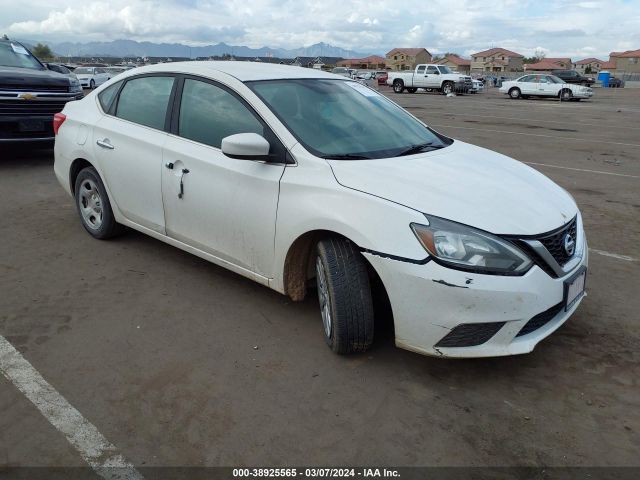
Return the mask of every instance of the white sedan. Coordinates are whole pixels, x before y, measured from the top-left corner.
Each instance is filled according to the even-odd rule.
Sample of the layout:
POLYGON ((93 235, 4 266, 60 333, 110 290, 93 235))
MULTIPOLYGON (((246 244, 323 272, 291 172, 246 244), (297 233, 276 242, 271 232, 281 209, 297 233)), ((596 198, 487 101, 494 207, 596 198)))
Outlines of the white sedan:
POLYGON ((545 74, 529 74, 512 81, 504 81, 499 90, 501 93, 508 94, 512 99, 525 98, 532 96, 543 97, 556 97, 566 101, 567 100, 578 101, 582 99, 587 99, 593 97, 593 90, 589 87, 573 84, 566 83, 561 79, 553 75, 545 74))
POLYGON ((79 67, 74 70, 74 73, 80 82, 81 86, 84 88, 88 88, 93 89, 108 81, 113 76, 105 68, 99 67, 79 67))
MULTIPOLYGON (((108 239, 130 227, 251 279, 301 302, 313 288, 319 297, 318 326, 330 348, 337 353, 362 352, 374 342, 374 317, 384 311, 373 308, 389 299, 397 346, 417 352, 446 357, 498 356, 527 353, 574 314, 584 295, 587 261, 587 246, 580 213, 571 195, 539 172, 506 156, 439 134, 383 95, 352 80, 316 70, 245 62, 186 62, 143 67, 123 73, 79 101, 71 102, 55 118, 55 176, 73 198, 84 229, 96 239, 108 239)), ((110 254, 97 243, 91 247, 97 256, 110 254)))

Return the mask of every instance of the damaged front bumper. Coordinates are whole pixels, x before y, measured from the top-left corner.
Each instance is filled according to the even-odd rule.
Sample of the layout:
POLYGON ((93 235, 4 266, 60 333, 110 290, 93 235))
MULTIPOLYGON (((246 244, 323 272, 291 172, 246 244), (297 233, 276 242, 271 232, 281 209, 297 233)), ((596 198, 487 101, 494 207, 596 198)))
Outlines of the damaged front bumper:
POLYGON ((429 355, 449 357, 488 357, 530 353, 538 343, 556 330, 575 312, 583 297, 565 309, 564 302, 565 281, 581 269, 587 268, 588 250, 585 241, 583 257, 576 267, 561 278, 552 278, 539 267, 534 265, 524 276, 503 276, 469 273, 444 267, 433 261, 422 264, 406 262, 364 252, 365 256, 379 275, 388 293, 394 318, 395 342, 398 347, 429 355))

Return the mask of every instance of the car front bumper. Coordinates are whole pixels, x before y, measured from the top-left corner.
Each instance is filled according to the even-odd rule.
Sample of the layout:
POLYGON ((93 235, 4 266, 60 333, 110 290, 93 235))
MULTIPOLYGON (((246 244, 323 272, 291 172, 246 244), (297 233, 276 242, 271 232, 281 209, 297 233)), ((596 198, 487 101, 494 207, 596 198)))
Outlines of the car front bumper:
POLYGON ((423 264, 412 263, 367 253, 363 253, 381 278, 389 297, 394 319, 396 346, 423 354, 446 357, 488 357, 530 353, 538 343, 559 328, 576 310, 584 295, 565 311, 564 302, 565 281, 588 265, 588 249, 583 236, 584 247, 581 260, 575 268, 561 278, 553 278, 535 264, 524 276, 502 276, 469 273, 441 266, 433 260, 423 264), (457 327, 471 324, 480 331, 488 327, 490 335, 485 342, 471 346, 437 346, 441 341, 457 327), (526 334, 520 333, 531 319, 526 334))

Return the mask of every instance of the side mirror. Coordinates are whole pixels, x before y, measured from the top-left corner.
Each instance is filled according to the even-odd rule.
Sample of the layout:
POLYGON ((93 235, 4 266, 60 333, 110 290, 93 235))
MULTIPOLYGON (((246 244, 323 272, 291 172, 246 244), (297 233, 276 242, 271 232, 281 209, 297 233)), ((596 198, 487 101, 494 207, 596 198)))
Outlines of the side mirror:
POLYGON ((228 136, 222 139, 221 146, 222 153, 231 158, 250 160, 267 160, 270 148, 270 144, 265 138, 258 134, 254 133, 241 133, 228 136))

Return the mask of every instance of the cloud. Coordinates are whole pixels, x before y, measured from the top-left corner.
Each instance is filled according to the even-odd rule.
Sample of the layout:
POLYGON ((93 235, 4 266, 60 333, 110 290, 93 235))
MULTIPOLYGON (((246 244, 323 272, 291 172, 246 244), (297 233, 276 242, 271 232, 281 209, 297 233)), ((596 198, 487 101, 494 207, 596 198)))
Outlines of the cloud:
POLYGON ((550 56, 581 56, 587 44, 596 55, 605 56, 611 51, 639 47, 640 10, 636 1, 613 0, 605 2, 594 0, 494 0, 488 5, 485 0, 459 0, 453 4, 448 0, 437 0, 399 4, 382 0, 170 0, 64 0, 21 0, 1 9, 0 32, 23 39, 63 41, 105 41, 126 38, 140 41, 167 42, 201 45, 221 42, 256 47, 268 46, 290 48, 321 42, 365 52, 383 53, 397 46, 425 47, 434 53, 448 51, 466 54, 495 46, 502 46, 529 56, 541 45, 548 51, 550 56))

